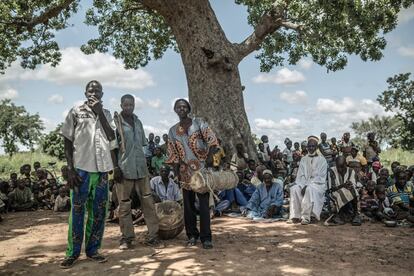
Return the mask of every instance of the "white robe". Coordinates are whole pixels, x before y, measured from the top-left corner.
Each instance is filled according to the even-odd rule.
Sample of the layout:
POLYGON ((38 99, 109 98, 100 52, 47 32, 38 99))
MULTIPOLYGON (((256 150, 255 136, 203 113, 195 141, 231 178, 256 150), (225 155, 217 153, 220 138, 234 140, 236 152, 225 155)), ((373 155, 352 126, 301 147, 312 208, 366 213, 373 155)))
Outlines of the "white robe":
POLYGON ((316 217, 319 221, 325 198, 325 192, 327 188, 326 182, 328 165, 325 158, 319 155, 314 157, 310 157, 307 155, 301 159, 295 183, 290 189, 290 219, 294 218, 310 220, 311 216, 316 217), (302 196, 301 191, 306 185, 307 187, 304 196, 302 196))

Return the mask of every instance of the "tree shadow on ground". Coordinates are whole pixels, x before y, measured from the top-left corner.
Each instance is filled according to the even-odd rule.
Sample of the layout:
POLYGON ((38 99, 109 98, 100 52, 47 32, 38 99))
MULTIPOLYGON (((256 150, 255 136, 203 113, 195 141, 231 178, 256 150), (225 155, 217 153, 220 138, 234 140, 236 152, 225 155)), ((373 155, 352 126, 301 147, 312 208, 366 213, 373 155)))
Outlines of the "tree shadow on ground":
MULTIPOLYGON (((174 240, 165 241, 167 247, 158 249, 151 248, 141 245, 146 227, 137 227, 136 231, 139 241, 135 249, 126 251, 118 250, 119 227, 115 225, 107 226, 102 252, 110 258, 107 263, 97 264, 82 257, 74 267, 65 271, 58 268, 59 263, 62 259, 66 244, 62 241, 58 244, 51 245, 46 242, 26 247, 17 259, 7 261, 5 265, 0 267, 0 275, 20 275, 24 274, 39 275, 150 275, 282 275, 383 274, 402 274, 409 275, 413 270, 412 246, 409 242, 414 236, 411 229, 385 229, 377 225, 364 225, 360 228, 347 225, 338 227, 325 227, 319 224, 304 226, 287 224, 283 222, 271 223, 256 223, 240 218, 219 218, 212 221, 214 247, 211 251, 202 249, 200 243, 195 247, 185 248, 186 237, 184 231, 174 240)), ((62 236, 67 233, 57 233, 62 236)))
POLYGON ((1 223, 0 232, 0 242, 17 237, 17 236, 27 234, 32 226, 49 225, 55 225, 61 223, 67 223, 68 219, 68 212, 64 213, 55 213, 49 210, 40 210, 42 211, 24 212, 10 212, 3 216, 4 221, 1 223))

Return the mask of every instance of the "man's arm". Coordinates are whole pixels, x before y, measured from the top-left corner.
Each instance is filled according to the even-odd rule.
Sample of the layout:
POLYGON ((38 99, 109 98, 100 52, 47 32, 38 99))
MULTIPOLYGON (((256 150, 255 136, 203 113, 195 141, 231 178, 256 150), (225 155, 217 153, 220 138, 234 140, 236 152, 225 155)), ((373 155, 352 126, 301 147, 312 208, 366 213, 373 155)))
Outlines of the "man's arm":
POLYGON ((71 189, 75 187, 77 187, 81 184, 82 180, 81 178, 76 171, 73 160, 73 142, 67 138, 65 136, 64 139, 64 149, 68 167, 68 184, 71 189))
POLYGON ((94 99, 90 105, 90 107, 96 115, 97 115, 100 122, 108 140, 111 141, 115 140, 115 133, 113 129, 110 125, 105 115, 104 110, 102 104, 99 100, 95 99, 94 99))

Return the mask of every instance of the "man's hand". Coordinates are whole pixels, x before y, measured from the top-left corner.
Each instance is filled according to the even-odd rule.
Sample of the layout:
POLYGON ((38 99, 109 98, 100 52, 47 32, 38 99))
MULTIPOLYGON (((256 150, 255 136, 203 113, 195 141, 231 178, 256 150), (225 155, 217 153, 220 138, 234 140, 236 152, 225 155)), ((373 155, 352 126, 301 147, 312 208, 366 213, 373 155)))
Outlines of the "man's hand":
POLYGON ((301 191, 301 195, 304 196, 306 191, 307 186, 304 186, 301 191))
POLYGON ((88 99, 88 106, 93 110, 95 114, 101 114, 103 111, 103 107, 101 101, 96 98, 96 97, 93 96, 88 99))
POLYGON ((268 218, 272 218, 273 216, 276 212, 276 207, 277 206, 274 205, 270 206, 267 210, 265 217, 268 218))
POLYGON ((346 189, 350 190, 351 189, 353 185, 351 181, 347 180, 349 181, 346 181, 344 186, 345 186, 346 189))
POLYGON ((123 176, 122 171, 119 167, 115 167, 113 171, 114 175, 114 182, 117 183, 121 183, 123 176))
POLYGON ((68 185, 70 189, 75 189, 73 188, 78 187, 80 186, 82 182, 82 178, 80 176, 74 168, 69 168, 68 171, 68 185))

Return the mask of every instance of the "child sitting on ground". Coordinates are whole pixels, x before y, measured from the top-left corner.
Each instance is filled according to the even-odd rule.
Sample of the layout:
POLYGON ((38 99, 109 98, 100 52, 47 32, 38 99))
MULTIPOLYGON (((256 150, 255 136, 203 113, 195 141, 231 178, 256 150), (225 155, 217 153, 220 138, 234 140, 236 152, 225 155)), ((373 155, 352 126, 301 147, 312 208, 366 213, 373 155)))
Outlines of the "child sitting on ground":
POLYGON ((56 198, 54 205, 54 211, 57 212, 66 212, 70 210, 70 199, 67 195, 67 192, 65 187, 61 187, 59 190, 59 194, 56 198))
POLYGON ((377 198, 375 194, 375 182, 373 181, 368 181, 365 187, 361 190, 360 207, 362 213, 370 218, 373 218, 378 209, 378 203, 377 198))

